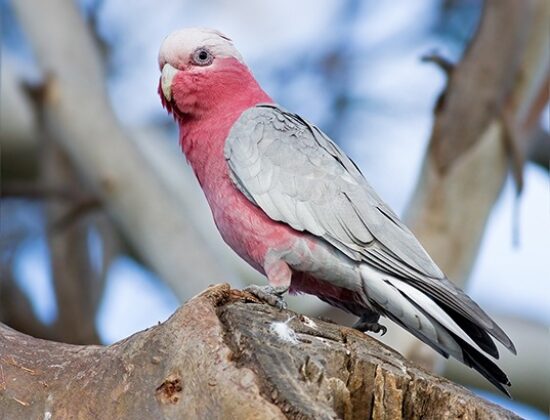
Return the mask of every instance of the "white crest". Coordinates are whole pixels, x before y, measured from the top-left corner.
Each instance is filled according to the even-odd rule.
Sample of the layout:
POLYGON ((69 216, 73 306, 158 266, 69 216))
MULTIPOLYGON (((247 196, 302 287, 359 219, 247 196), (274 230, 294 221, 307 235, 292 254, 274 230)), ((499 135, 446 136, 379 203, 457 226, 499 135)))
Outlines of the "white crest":
POLYGON ((169 63, 176 68, 187 62, 192 53, 198 48, 203 47, 207 48, 215 57, 232 57, 244 64, 242 57, 229 38, 217 30, 205 28, 186 28, 176 31, 167 36, 160 47, 159 56, 159 65, 162 70, 164 64, 169 63))

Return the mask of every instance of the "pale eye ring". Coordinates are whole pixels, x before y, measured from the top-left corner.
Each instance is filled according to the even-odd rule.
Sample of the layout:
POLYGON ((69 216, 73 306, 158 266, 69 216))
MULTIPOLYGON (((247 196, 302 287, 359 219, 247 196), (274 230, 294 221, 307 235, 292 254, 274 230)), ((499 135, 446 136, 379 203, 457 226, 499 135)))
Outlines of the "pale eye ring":
POLYGON ((207 49, 203 47, 199 47, 201 48, 196 49, 192 55, 192 60, 194 64, 201 66, 206 66, 210 65, 213 61, 214 57, 211 52, 207 49))

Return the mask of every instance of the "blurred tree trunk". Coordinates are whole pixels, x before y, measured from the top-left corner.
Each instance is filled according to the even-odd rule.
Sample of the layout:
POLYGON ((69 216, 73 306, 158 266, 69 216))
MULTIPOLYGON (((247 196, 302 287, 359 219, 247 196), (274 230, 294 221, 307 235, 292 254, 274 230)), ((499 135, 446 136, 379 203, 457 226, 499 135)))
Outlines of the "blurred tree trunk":
POLYGON ((407 213, 407 222, 435 260, 455 283, 464 285, 473 267, 487 220, 494 203, 500 194, 511 166, 519 189, 522 185, 522 168, 525 157, 538 130, 541 112, 548 101, 550 65, 550 39, 548 35, 548 22, 550 18, 550 3, 544 0, 487 0, 479 28, 460 63, 450 71, 448 83, 436 106, 434 126, 422 172, 407 213))
POLYGON ((255 303, 251 295, 230 289, 228 285, 219 285, 210 288, 184 305, 166 322, 108 347, 92 346, 74 346, 33 339, 0 324, 0 412, 4 418, 44 418, 115 419, 158 418, 311 419, 380 419, 452 418, 473 419, 516 419, 514 414, 475 396, 469 391, 444 379, 436 377, 412 365, 394 351, 380 344, 376 340, 354 330, 255 303))
MULTIPOLYGON (((487 0, 477 32, 460 62, 448 72, 448 84, 435 107, 435 121, 428 151, 423 164, 423 168, 406 215, 406 222, 449 278, 463 288, 473 267, 490 213, 511 168, 519 191, 523 184, 522 170, 525 157, 534 147, 542 110, 548 102, 550 69, 550 38, 547 33, 550 20, 550 2, 543 0, 487 0)), ((430 348, 411 338, 405 354, 433 370, 438 357, 430 348)), ((540 367, 544 360, 522 357, 521 375, 536 379, 537 384, 544 381, 540 367)), ((544 401, 544 388, 530 387, 527 395, 520 396, 544 401)), ((503 365, 504 370, 512 370, 508 363, 521 363, 508 358, 503 365)), ((524 343, 516 341, 520 358, 524 343)), ((517 380, 511 375, 511 383, 517 380)))
MULTIPOLYGON (((50 139, 44 143, 41 165, 44 183, 75 191, 80 191, 83 198, 79 201, 51 201, 46 203, 47 240, 51 264, 51 269, 57 305, 57 319, 54 328, 57 333, 57 340, 68 343, 81 344, 99 344, 99 338, 95 326, 95 316, 104 287, 106 271, 102 266, 109 267, 111 255, 103 260, 99 269, 93 266, 90 239, 91 230, 93 226, 90 222, 92 216, 86 212, 92 196, 84 190, 78 176, 64 152, 50 139)), ((102 240, 98 245, 100 255, 107 251, 102 240)))
POLYGON ((2 150, 0 157, 1 165, 0 169, 3 179, 11 176, 20 179, 36 177, 38 164, 37 118, 32 102, 26 93, 12 63, 2 55, 0 78, 1 93, 0 98, 0 142, 2 150))
POLYGON ((77 5, 71 0, 19 0, 12 5, 30 43, 44 77, 44 116, 48 133, 62 148, 128 240, 148 265, 154 269, 182 300, 199 291, 203 285, 227 275, 227 269, 220 263, 220 259, 188 217, 188 209, 175 199, 159 174, 153 170, 147 156, 144 156, 119 125, 110 105, 100 57, 93 37, 79 12, 77 5), (187 283, 180 281, 184 273, 189 274, 187 283))

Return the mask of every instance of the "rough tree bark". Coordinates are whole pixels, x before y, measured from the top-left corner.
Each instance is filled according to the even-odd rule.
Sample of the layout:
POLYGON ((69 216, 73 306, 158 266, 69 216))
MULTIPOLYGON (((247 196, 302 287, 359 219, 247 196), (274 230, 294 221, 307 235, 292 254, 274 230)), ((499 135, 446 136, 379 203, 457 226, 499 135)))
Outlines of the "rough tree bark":
POLYGON ((518 418, 514 414, 475 396, 466 389, 424 371, 374 339, 351 329, 259 304, 253 296, 234 290, 226 284, 211 287, 182 307, 167 321, 110 346, 75 346, 31 338, 0 324, 0 418, 26 418, 132 419, 139 418, 171 419, 188 418, 270 418, 320 419, 417 418, 507 419, 518 418))

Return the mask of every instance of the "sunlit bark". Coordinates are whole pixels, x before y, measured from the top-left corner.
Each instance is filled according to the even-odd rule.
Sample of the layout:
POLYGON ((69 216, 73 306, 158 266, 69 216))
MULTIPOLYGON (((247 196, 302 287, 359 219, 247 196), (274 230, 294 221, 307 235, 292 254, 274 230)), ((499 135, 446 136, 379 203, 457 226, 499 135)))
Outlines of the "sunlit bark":
POLYGON ((469 391, 445 379, 436 377, 412 365, 400 355, 358 331, 254 303, 251 295, 229 289, 229 285, 219 285, 209 289, 183 306, 166 322, 107 347, 95 346, 74 346, 35 339, 21 334, 0 324, 0 412, 4 418, 52 418, 134 419, 138 418, 193 419, 229 418, 234 419, 362 419, 375 418, 408 419, 415 418, 516 419, 515 415, 474 395, 469 391), (290 327, 290 338, 280 331, 290 327))

